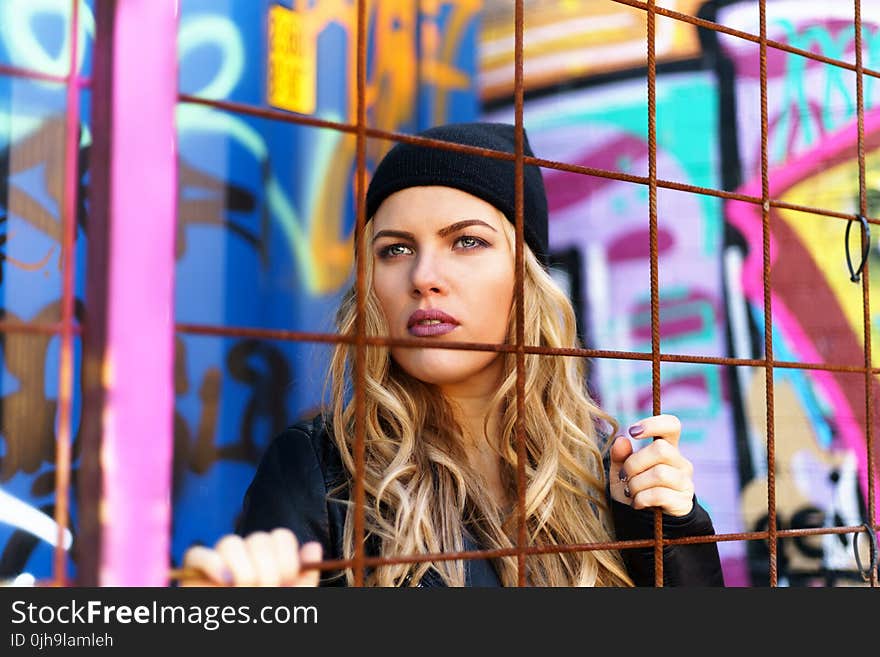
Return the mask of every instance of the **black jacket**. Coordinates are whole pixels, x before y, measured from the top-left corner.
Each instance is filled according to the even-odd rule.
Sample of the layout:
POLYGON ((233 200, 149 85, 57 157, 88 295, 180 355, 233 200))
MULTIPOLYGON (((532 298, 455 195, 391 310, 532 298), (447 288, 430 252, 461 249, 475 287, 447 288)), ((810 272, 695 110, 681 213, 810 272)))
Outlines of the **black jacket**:
MULTIPOLYGON (((280 527, 290 528, 301 542, 320 541, 325 559, 341 559, 345 509, 342 503, 327 498, 328 491, 348 481, 339 453, 320 416, 292 425, 272 441, 263 456, 254 478, 245 495, 242 512, 236 524, 236 533, 243 536, 257 530, 268 531, 280 527)), ((665 546, 663 572, 665 586, 723 586, 723 577, 716 542, 665 546)), ((654 513, 650 510, 637 511, 626 505, 610 500, 617 540, 652 539, 654 513)), ((695 498, 693 510, 685 517, 663 516, 664 537, 670 538, 715 534, 711 519, 695 498)), ((637 586, 654 586, 654 548, 628 548, 621 551, 629 573, 637 586)), ((500 581, 490 560, 466 560, 466 583, 470 586, 500 586, 500 581)), ((345 579, 337 573, 323 573, 321 585, 344 585, 345 579)), ((423 586, 442 585, 440 578, 431 570, 422 580, 423 586)), ((479 546, 465 536, 465 550, 480 550, 479 546)), ((347 487, 334 497, 346 497, 347 487)), ((375 545, 367 551, 374 555, 377 551, 375 545)))

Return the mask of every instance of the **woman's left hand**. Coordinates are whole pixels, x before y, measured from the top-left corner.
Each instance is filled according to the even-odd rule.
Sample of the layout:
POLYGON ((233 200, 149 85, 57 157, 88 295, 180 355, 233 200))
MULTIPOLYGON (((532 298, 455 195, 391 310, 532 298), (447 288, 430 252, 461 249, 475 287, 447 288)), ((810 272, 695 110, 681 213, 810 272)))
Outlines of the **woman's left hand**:
POLYGON ((686 516, 693 508, 694 485, 692 463, 681 454, 678 447, 681 431, 681 424, 677 416, 665 414, 642 419, 629 427, 629 435, 638 440, 656 438, 649 444, 635 452, 629 438, 623 435, 616 437, 611 449, 611 459, 609 476, 611 496, 619 502, 630 505, 636 509, 659 507, 664 513, 674 516, 686 516))

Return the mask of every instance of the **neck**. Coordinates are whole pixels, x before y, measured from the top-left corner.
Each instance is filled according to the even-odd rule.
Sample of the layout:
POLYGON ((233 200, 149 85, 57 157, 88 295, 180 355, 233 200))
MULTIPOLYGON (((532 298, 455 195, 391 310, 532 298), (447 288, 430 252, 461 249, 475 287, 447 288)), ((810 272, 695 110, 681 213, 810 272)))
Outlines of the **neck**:
POLYGON ((466 391, 444 388, 443 393, 452 406, 463 432, 461 445, 467 456, 468 465, 480 475, 485 492, 493 499, 499 508, 507 508, 510 501, 504 485, 502 476, 501 459, 498 454, 500 443, 500 429, 501 417, 499 412, 491 412, 490 407, 492 397, 498 385, 479 391, 470 390, 466 391))
POLYGON ((490 405, 491 395, 470 396, 450 394, 447 392, 443 393, 455 409, 456 417, 461 425, 463 432, 462 441, 465 448, 469 450, 474 449, 484 451, 497 445, 500 420, 497 414, 490 414, 490 405), (486 421, 488 417, 488 425, 486 421))
POLYGON ((463 431, 463 446, 467 449, 476 448, 481 452, 498 444, 500 419, 497 413, 490 413, 491 401, 500 384, 500 368, 494 367, 492 372, 488 371, 463 383, 441 386, 440 391, 452 406, 463 431), (484 429, 488 417, 488 424, 484 429))
POLYGON ((501 384, 503 374, 501 358, 496 358, 493 363, 477 374, 459 382, 439 386, 440 392, 449 402, 464 433, 462 437, 462 445, 470 454, 473 447, 479 452, 488 452, 498 444, 501 419, 498 413, 489 413, 492 399, 501 384), (484 430, 487 417, 489 421, 484 430))

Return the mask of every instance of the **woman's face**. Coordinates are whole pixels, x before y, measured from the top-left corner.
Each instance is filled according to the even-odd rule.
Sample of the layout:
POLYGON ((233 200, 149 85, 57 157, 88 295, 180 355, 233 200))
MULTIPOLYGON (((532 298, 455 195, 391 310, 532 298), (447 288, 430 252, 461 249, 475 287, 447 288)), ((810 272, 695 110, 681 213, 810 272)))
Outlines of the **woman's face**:
MULTIPOLYGON (((434 345, 452 341, 462 342, 505 343, 514 290, 514 261, 512 249, 504 232, 505 216, 491 204, 458 189, 439 186, 408 187, 386 198, 373 217, 373 286, 393 338, 422 337, 434 345)), ((449 389, 488 393, 498 385, 502 370, 502 354, 496 352, 392 347, 391 356, 410 376, 449 389)))

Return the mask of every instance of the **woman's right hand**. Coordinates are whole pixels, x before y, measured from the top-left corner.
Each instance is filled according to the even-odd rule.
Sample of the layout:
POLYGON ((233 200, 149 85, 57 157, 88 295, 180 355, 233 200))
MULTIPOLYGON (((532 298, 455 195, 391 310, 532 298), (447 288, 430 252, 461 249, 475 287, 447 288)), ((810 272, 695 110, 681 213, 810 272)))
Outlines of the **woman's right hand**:
POLYGON ((181 580, 181 586, 318 586, 321 571, 315 569, 301 570, 301 564, 319 562, 322 557, 322 548, 319 542, 310 542, 301 546, 293 532, 285 528, 279 528, 270 532, 256 531, 243 538, 234 534, 225 535, 211 548, 200 546, 192 546, 184 554, 182 567, 199 571, 203 576, 181 580))

